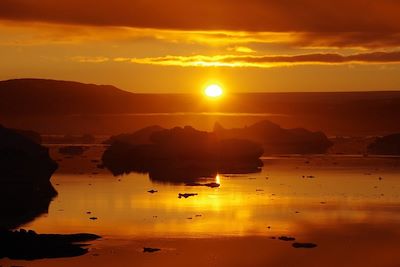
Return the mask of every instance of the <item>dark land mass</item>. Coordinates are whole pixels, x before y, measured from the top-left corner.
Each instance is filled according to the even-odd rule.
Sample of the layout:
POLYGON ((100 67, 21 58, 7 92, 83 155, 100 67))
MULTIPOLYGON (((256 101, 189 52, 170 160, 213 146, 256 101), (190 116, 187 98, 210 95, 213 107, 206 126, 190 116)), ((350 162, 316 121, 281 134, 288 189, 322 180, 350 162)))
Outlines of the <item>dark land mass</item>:
POLYGON ((90 234, 58 235, 40 235, 32 231, 10 231, 48 212, 49 203, 58 194, 49 181, 58 166, 55 161, 50 158, 48 149, 37 143, 37 135, 29 131, 13 130, 0 126, 0 241, 0 259, 4 258, 30 260, 46 258, 71 257, 83 255, 88 251, 81 242, 97 239, 98 236, 90 234))
POLYGON ((18 231, 0 231, 0 258, 8 258, 18 260, 31 260, 49 258, 74 257, 86 254, 88 250, 82 242, 92 241, 101 237, 91 234, 72 234, 68 235, 52 234, 38 234, 33 231, 26 231, 22 229, 18 231))
POLYGON ((384 155, 400 155, 400 133, 396 133, 378 138, 372 143, 368 146, 367 150, 369 154, 384 155))
POLYGON ((51 176, 57 168, 57 163, 50 158, 48 148, 42 146, 25 135, 20 132, 0 126, 0 183, 28 183, 36 185, 49 182, 51 176))
POLYGON ((17 227, 32 220, 38 216, 47 212, 50 201, 58 194, 49 182, 52 175, 57 168, 56 162, 51 159, 49 155, 48 149, 33 141, 30 137, 26 137, 26 131, 8 129, 0 126, 0 213, 1 217, 0 224, 0 229, 9 229, 17 227))
POLYGON ((32 221, 36 218, 40 216, 48 213, 48 209, 51 202, 57 194, 57 192, 51 184, 50 181, 39 185, 23 184, 1 183, 0 188, 0 231, 6 229, 14 229, 22 225, 32 221))
POLYGON ((133 131, 155 123, 168 128, 175 126, 191 124, 199 129, 209 129, 217 121, 221 121, 224 125, 237 127, 258 121, 264 116, 281 125, 292 128, 303 127, 313 130, 320 130, 330 135, 383 135, 400 131, 398 120, 400 116, 400 91, 374 92, 337 92, 279 93, 253 93, 227 94, 218 101, 210 101, 199 94, 140 94, 127 92, 112 86, 85 84, 75 82, 34 79, 0 81, 0 122, 12 128, 27 128, 47 134, 82 134, 86 133, 99 134, 112 134, 133 131), (240 116, 219 116, 207 117, 191 114, 200 112, 242 113, 240 116), (173 117, 159 116, 137 116, 142 113, 175 113, 173 117), (247 116, 243 113, 257 113, 259 117, 247 116))
POLYGON ((194 128, 188 126, 183 128, 178 127, 168 130, 157 131, 151 134, 149 138, 151 142, 150 144, 135 144, 118 141, 113 142, 109 148, 105 151, 102 158, 104 166, 108 168, 114 175, 119 175, 131 172, 136 172, 149 173, 150 180, 162 182, 179 183, 195 182, 197 179, 205 177, 214 177, 218 173, 244 173, 259 172, 263 162, 259 159, 263 153, 262 146, 252 141, 237 139, 221 139, 213 133, 195 130, 194 128))

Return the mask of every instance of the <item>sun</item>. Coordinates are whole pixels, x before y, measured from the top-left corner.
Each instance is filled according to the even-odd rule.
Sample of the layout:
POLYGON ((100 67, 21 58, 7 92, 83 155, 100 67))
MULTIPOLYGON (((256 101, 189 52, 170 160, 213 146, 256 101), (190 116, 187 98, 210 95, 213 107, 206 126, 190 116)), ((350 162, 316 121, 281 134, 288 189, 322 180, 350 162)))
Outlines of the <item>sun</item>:
POLYGON ((206 96, 213 98, 215 98, 219 97, 223 94, 223 90, 222 90, 221 86, 220 86, 216 84, 212 84, 212 85, 207 86, 204 92, 206 96))

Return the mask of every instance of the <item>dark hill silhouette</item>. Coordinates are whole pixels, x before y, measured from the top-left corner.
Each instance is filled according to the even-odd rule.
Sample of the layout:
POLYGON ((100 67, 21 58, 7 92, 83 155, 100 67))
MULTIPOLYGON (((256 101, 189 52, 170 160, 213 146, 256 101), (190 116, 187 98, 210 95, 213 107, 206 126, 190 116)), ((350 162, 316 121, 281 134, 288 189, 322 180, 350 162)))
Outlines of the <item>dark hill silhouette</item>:
POLYGON ((119 112, 124 111, 120 107, 125 104, 124 99, 129 98, 131 94, 111 86, 85 84, 74 82, 34 79, 20 79, 18 80, 9 80, 0 82, 0 111, 4 114, 72 114, 119 112), (118 100, 118 102, 110 101, 110 99, 118 100))
POLYGON ((396 133, 378 138, 372 143, 369 145, 367 149, 368 153, 372 154, 381 155, 400 155, 400 133, 396 133))
POLYGON ((243 128, 227 129, 223 128, 219 123, 215 123, 214 131, 221 139, 230 138, 237 138, 248 139, 263 144, 265 152, 269 154, 321 154, 326 153, 328 149, 332 144, 323 132, 312 132, 303 128, 287 129, 282 128, 278 125, 267 120, 265 120, 243 128))
POLYGON ((143 112, 167 112, 180 111, 190 105, 183 103, 186 101, 185 97, 179 97, 174 100, 178 95, 136 94, 122 90, 110 85, 101 85, 87 84, 76 82, 39 79, 17 79, 13 80, 0 81, 0 113, 14 115, 33 115, 37 114, 41 115, 102 114, 113 114, 143 112))
MULTIPOLYGON (((222 112, 276 114, 269 118, 281 125, 288 127, 303 127, 315 130, 321 130, 328 134, 341 135, 382 135, 400 131, 400 125, 396 122, 400 114, 400 91, 372 92, 319 92, 297 93, 252 93, 230 94, 225 96, 218 102, 205 100, 200 94, 138 94, 121 90, 113 86, 105 85, 84 84, 76 82, 35 79, 19 79, 15 80, 0 81, 0 122, 12 128, 29 128, 42 133, 75 134, 94 133, 111 134, 140 128, 150 124, 159 124, 164 127, 171 127, 175 125, 197 124, 193 126, 204 128, 206 123, 196 118, 190 117, 185 121, 171 120, 167 122, 166 116, 161 118, 151 117, 152 122, 139 120, 135 117, 116 117, 121 114, 188 112, 222 112), (106 114, 110 116, 98 116, 106 114)), ((242 120, 230 117, 241 126, 249 122, 249 117, 242 120)), ((255 122, 254 117, 251 122, 255 122)))

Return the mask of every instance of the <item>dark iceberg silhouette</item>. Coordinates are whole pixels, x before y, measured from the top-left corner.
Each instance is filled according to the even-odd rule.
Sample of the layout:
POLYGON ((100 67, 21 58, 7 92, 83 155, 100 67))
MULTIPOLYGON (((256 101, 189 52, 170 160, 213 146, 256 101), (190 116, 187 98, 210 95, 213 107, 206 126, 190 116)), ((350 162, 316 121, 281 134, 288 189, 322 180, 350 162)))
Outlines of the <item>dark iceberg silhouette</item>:
POLYGON ((263 145, 265 153, 270 154, 321 154, 326 153, 328 149, 332 144, 323 132, 312 132, 303 128, 287 129, 282 128, 278 125, 267 120, 264 120, 247 127, 242 128, 226 129, 217 123, 214 128, 214 132, 220 139, 233 138, 238 138, 251 140, 259 143, 263 145))
POLYGON ((134 145, 145 144, 150 144, 153 142, 149 139, 153 133, 165 130, 163 127, 156 125, 152 126, 149 126, 132 133, 123 134, 112 136, 103 143, 106 144, 112 144, 116 142, 121 142, 130 144, 134 145))
POLYGON ((48 206, 52 199, 57 193, 50 183, 51 176, 56 169, 58 164, 49 157, 48 149, 35 142, 30 138, 20 134, 21 131, 12 130, 0 126, 0 214, 2 219, 0 221, 0 229, 11 229, 28 222, 40 215, 47 212, 48 206))
POLYGON ((400 133, 394 133, 396 134, 392 134, 385 136, 377 138, 375 141, 368 146, 367 150, 369 154, 384 155, 400 155, 400 133))
POLYGON ((86 254, 88 250, 82 242, 86 242, 100 238, 99 236, 92 234, 72 234, 68 235, 52 234, 38 234, 33 231, 27 231, 22 229, 18 231, 0 231, 0 259, 6 257, 11 259, 26 260, 31 260, 49 258, 69 257, 80 256, 86 254))
POLYGON ((260 157, 263 153, 262 147, 256 143, 251 141, 238 139, 220 139, 213 133, 205 132, 196 130, 189 126, 182 128, 178 127, 168 130, 155 131, 149 136, 151 144, 135 144, 118 141, 113 142, 111 146, 104 152, 102 159, 105 166, 115 175, 119 175, 133 171, 147 173, 153 181, 179 183, 195 182, 198 179, 204 177, 212 177, 219 173, 247 173, 259 171, 262 164, 260 157))

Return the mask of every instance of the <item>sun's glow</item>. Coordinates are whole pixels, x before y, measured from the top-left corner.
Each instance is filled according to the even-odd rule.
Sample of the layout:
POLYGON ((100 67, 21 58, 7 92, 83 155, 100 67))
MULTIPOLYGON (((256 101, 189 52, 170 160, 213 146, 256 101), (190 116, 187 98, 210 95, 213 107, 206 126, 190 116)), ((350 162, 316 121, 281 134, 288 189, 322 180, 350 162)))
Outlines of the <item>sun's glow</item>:
POLYGON ((216 183, 220 185, 221 183, 220 176, 218 173, 215 178, 215 183, 216 183))
POLYGON ((205 95, 209 97, 215 98, 219 97, 223 94, 223 90, 222 90, 221 86, 220 86, 216 84, 212 84, 212 85, 207 86, 205 90, 205 95))

